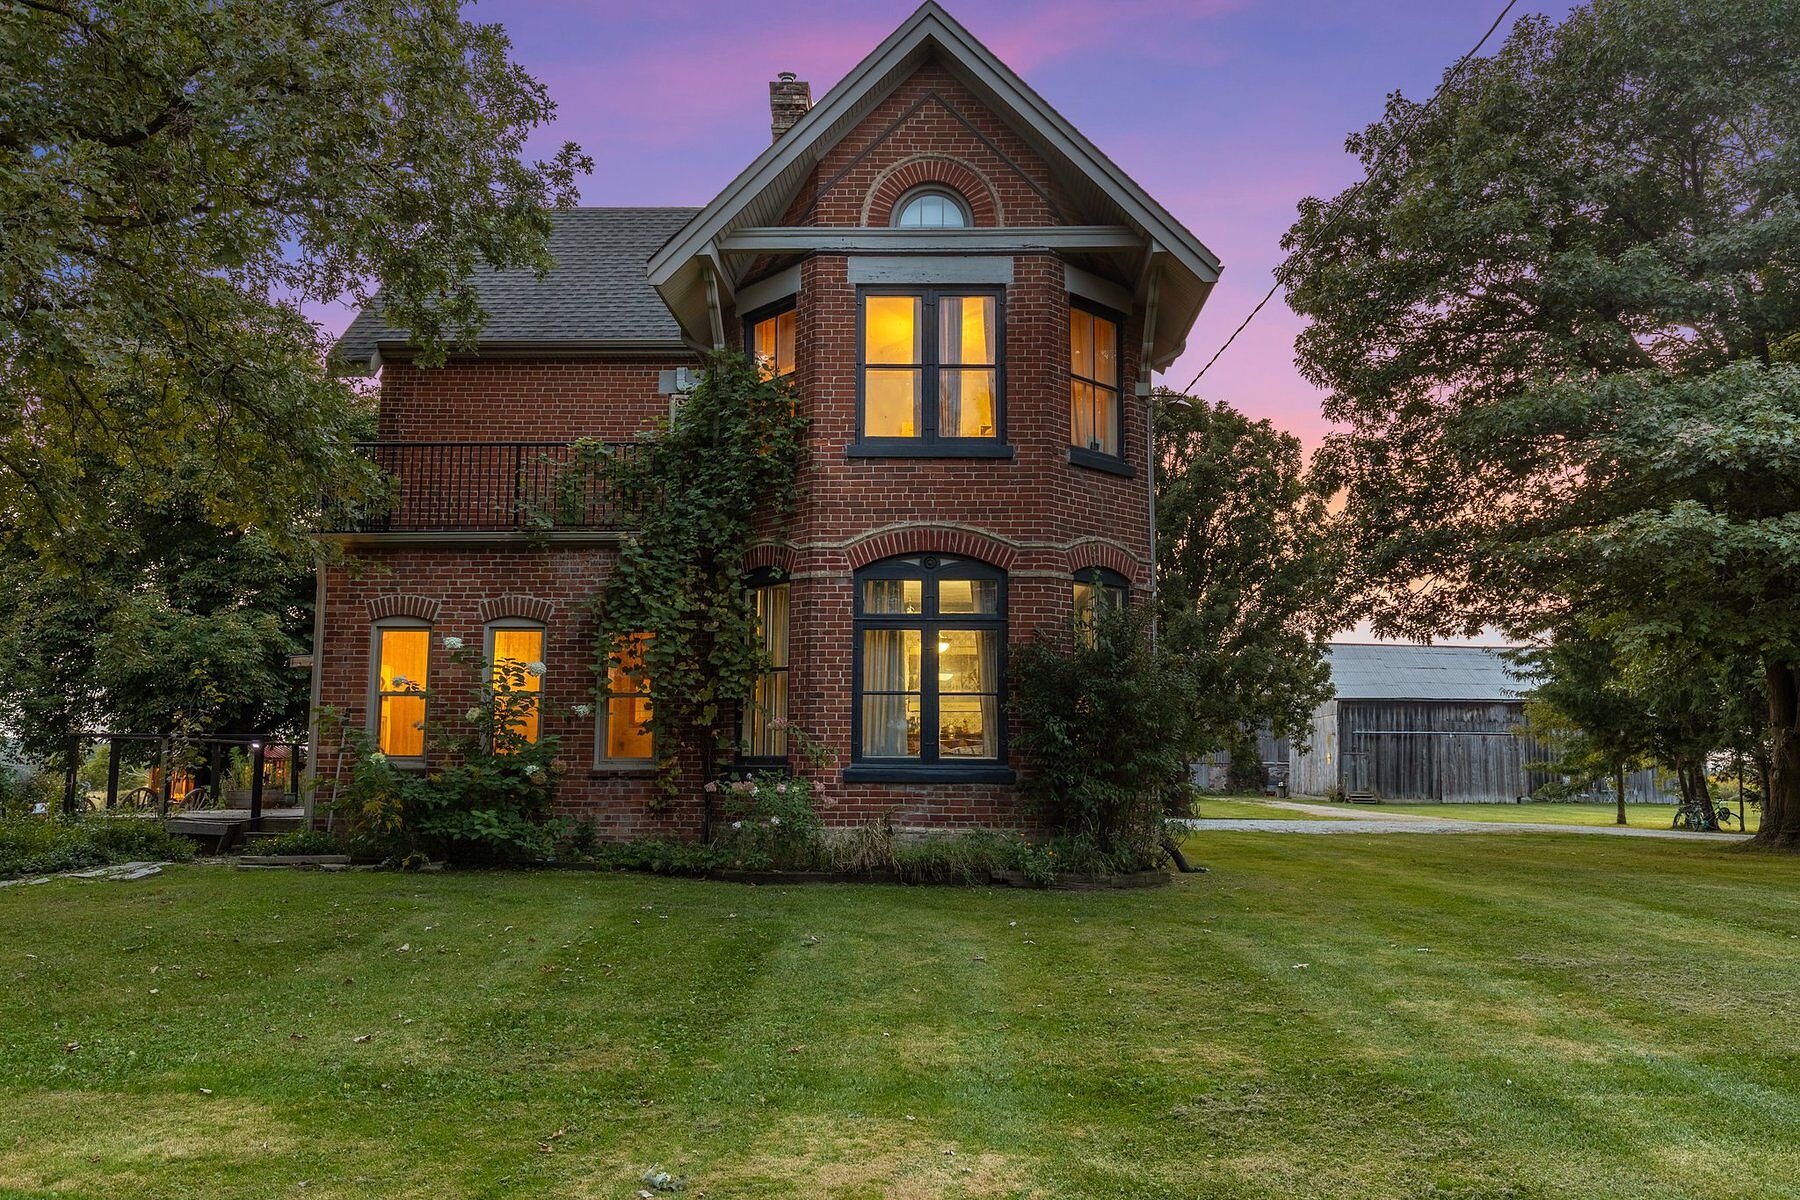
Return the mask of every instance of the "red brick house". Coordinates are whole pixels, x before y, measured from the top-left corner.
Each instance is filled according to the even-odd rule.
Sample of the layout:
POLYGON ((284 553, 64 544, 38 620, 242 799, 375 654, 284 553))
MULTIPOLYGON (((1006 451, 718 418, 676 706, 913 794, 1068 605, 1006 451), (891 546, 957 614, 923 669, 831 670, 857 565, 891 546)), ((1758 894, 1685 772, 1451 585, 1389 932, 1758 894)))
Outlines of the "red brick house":
POLYGON ((603 505, 546 533, 524 529, 520 511, 571 438, 629 442, 668 414, 706 348, 740 345, 794 378, 811 423, 803 502, 791 523, 757 547, 743 568, 776 667, 743 724, 746 759, 772 764, 787 757, 786 721, 823 738, 838 760, 818 773, 835 823, 891 818, 901 825, 1014 825, 1024 817, 1005 714, 1007 648, 1047 625, 1066 629, 1079 608, 1153 589, 1147 414, 1150 372, 1174 360, 1218 273, 1218 259, 939 7, 927 2, 816 104, 791 74, 770 85, 773 142, 706 207, 582 209, 554 213, 551 275, 497 271, 477 281, 490 318, 477 351, 430 370, 410 361, 407 338, 371 307, 346 330, 336 353, 380 372, 380 440, 368 450, 400 481, 391 511, 335 520, 350 559, 321 571, 315 699, 371 730, 390 757, 423 765, 429 752, 416 727, 426 706, 458 701, 442 687, 445 636, 505 658, 542 662, 543 727, 560 735, 565 769, 560 802, 613 837, 698 831, 700 799, 657 807, 641 687, 626 674, 596 682, 584 602, 598 590, 627 531, 610 528, 603 505))

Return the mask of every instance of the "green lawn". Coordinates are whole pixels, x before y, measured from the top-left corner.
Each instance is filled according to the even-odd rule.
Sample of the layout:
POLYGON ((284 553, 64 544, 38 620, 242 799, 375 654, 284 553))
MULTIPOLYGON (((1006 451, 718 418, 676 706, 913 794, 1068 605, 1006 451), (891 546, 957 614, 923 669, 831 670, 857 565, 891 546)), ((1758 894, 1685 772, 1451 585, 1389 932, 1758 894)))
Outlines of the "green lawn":
MULTIPOLYGON (((1480 821, 1543 823, 1593 826, 1616 824, 1616 807, 1612 804, 1529 803, 1525 804, 1452 804, 1347 804, 1342 806, 1349 815, 1377 816, 1394 812, 1480 821)), ((1674 804, 1627 804, 1627 825, 1640 828, 1669 829, 1677 808, 1674 804)), ((1753 805, 1745 805, 1749 832, 1755 833, 1759 826, 1758 811, 1753 805)), ((1733 804, 1729 809, 1735 818, 1727 828, 1734 832, 1738 831, 1735 819, 1737 808, 1733 804)))
POLYGON ((633 1197, 653 1164, 690 1179, 689 1196, 1402 1197, 1740 1197, 1790 1195, 1800 1172, 1800 1065, 1793 1034, 1800 989, 1800 863, 1717 845, 1585 838, 1315 837, 1201 832, 1189 848, 1213 869, 1156 892, 1099 894, 849 886, 779 888, 595 874, 326 875, 183 867, 135 884, 64 881, 0 890, 0 1194, 111 1197, 633 1197))
MULTIPOLYGON (((1205 819, 1270 819, 1293 820, 1333 820, 1338 818, 1304 812, 1271 804, 1257 796, 1214 796, 1203 793, 1194 806, 1193 816, 1205 819)), ((1355 816, 1353 812, 1345 816, 1355 816)))

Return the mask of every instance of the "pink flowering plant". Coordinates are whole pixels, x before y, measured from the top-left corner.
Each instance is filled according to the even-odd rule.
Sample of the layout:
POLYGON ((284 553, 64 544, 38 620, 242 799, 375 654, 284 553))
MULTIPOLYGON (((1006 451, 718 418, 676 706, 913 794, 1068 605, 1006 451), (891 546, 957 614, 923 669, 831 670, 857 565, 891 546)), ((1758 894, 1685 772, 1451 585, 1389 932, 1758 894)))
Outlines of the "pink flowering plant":
POLYGON ((777 771, 738 771, 705 785, 717 804, 722 817, 715 827, 714 844, 732 867, 749 870, 809 870, 823 865, 823 824, 818 809, 831 803, 811 780, 777 771))

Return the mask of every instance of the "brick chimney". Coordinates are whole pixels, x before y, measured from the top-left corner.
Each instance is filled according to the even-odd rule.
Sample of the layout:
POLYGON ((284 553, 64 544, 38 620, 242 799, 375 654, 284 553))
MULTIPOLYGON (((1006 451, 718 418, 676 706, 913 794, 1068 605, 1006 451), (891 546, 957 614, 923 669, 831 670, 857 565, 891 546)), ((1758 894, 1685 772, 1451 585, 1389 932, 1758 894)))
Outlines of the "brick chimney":
POLYGON ((810 83, 798 80, 792 71, 779 72, 778 78, 769 84, 772 138, 777 141, 811 109, 810 83))

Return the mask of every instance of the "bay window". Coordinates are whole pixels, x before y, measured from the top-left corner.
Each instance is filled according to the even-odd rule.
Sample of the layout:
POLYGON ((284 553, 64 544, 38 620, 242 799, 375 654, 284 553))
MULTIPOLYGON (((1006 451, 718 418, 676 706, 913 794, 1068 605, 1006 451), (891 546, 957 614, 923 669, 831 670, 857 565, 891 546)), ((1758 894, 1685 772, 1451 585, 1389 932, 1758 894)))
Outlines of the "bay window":
POLYGON ((772 308, 751 316, 746 322, 747 353, 768 379, 790 375, 796 368, 797 313, 792 301, 788 300, 772 308))
POLYGON ((1078 462, 1094 458, 1085 465, 1106 465, 1107 460, 1122 461, 1123 440, 1118 321, 1077 301, 1070 305, 1071 459, 1078 462))
POLYGON ((1103 568, 1094 567, 1075 572, 1073 588, 1074 624, 1077 637, 1084 645, 1091 647, 1095 644, 1101 612, 1122 610, 1126 605, 1129 597, 1129 585, 1125 578, 1117 573, 1103 568))
POLYGON ((863 569, 856 576, 853 665, 856 688, 852 716, 853 764, 846 777, 876 778, 870 768, 895 768, 897 777, 945 777, 986 778, 1003 772, 1004 740, 1005 578, 999 570, 969 559, 920 555, 888 560, 863 569))
POLYGON ((1004 455, 1008 449, 1002 445, 1004 376, 1002 296, 997 289, 913 289, 863 288, 859 293, 859 445, 866 453, 1004 455))

